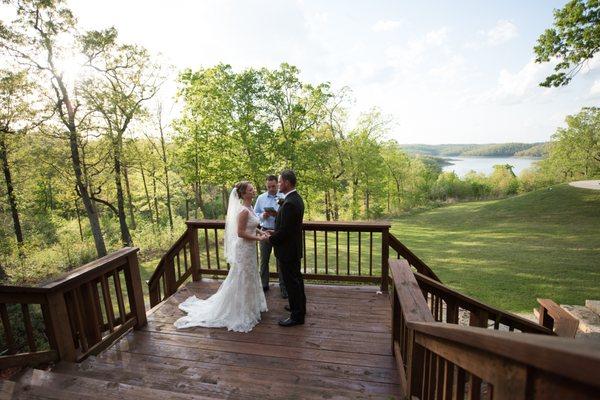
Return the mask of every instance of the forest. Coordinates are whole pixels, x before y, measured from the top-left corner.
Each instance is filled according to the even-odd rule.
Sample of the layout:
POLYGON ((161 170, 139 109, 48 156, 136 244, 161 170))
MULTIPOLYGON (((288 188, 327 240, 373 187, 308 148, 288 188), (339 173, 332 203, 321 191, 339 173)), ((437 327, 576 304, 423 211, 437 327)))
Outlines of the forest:
POLYGON ((187 218, 223 218, 229 190, 236 181, 247 179, 263 190, 265 176, 289 167, 296 170, 307 207, 306 220, 361 220, 386 218, 455 201, 504 197, 569 180, 600 175, 600 109, 588 108, 566 119, 567 127, 558 129, 551 142, 543 146, 548 155, 532 169, 516 177, 510 165, 498 165, 489 177, 474 172, 461 179, 453 173, 442 173, 439 163, 429 155, 513 155, 543 145, 511 143, 484 147, 472 145, 449 145, 439 149, 424 145, 420 155, 396 141, 393 120, 376 109, 368 110, 355 120, 348 118, 353 96, 350 88, 335 89, 334 82, 305 82, 298 67, 284 63, 277 68, 236 69, 226 64, 177 71, 178 93, 172 104, 163 104, 159 99, 171 67, 158 56, 138 45, 121 41, 116 28, 82 32, 75 16, 62 2, 14 1, 14 20, 0 25, 0 160, 3 170, 0 191, 0 273, 7 282, 31 282, 72 268, 127 244, 142 247, 142 260, 159 257, 181 231, 187 218))

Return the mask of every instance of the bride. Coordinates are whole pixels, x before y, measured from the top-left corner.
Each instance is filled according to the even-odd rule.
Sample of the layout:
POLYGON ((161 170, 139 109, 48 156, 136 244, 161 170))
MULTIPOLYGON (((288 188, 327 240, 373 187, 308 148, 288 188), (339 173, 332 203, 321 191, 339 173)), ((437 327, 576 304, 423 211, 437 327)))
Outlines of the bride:
POLYGON ((267 311, 267 305, 258 270, 256 241, 267 240, 268 236, 261 233, 257 234, 257 228, 259 221, 252 208, 252 200, 256 193, 253 185, 245 180, 236 184, 230 195, 225 227, 225 236, 224 240, 226 261, 231 265, 227 276, 216 293, 204 300, 191 296, 179 305, 180 309, 188 314, 174 322, 175 328, 185 328, 194 326, 209 327, 225 327, 229 330, 240 332, 249 332, 260 321, 261 313, 267 311))

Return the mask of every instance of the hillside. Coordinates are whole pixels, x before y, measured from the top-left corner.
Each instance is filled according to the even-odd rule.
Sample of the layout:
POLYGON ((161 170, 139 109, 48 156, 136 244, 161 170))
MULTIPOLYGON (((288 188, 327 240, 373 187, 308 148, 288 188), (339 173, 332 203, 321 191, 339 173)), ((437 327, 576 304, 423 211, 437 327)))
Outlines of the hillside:
POLYGON ((465 156, 476 156, 501 157, 520 156, 527 157, 540 156, 545 155, 544 150, 548 143, 500 143, 498 144, 452 144, 430 145, 419 144, 409 145, 401 145, 402 148, 409 153, 426 155, 440 157, 465 156))
POLYGON ((573 188, 567 185, 558 185, 549 190, 542 190, 502 200, 458 204, 400 218, 393 223, 393 233, 435 270, 444 283, 495 306, 515 312, 530 311, 536 304, 536 297, 551 298, 560 303, 583 304, 585 299, 600 299, 600 236, 598 229, 600 225, 600 191, 573 188))

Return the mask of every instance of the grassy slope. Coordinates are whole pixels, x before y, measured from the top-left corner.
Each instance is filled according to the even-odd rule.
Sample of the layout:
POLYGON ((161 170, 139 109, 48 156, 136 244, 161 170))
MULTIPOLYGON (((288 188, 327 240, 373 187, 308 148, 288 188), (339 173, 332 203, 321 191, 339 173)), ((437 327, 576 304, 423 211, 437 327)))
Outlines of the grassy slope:
POLYGON ((459 204, 401 218, 394 222, 393 233, 435 270, 444 283, 495 306, 515 312, 530 311, 536 304, 536 297, 548 297, 565 304, 582 304, 585 299, 600 299, 600 192, 559 185, 550 190, 542 190, 503 200, 459 204))

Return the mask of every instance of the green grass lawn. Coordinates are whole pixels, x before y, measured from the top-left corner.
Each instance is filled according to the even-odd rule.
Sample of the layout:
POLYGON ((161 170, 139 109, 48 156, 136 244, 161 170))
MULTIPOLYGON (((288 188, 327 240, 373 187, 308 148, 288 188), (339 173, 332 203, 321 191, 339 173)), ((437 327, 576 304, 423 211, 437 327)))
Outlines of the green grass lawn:
POLYGON ((536 304, 536 298, 550 298, 562 304, 583 304, 586 299, 600 299, 600 191, 573 188, 566 184, 502 200, 462 203, 400 218, 394 221, 392 231, 398 238, 431 267, 445 284, 497 307, 514 312, 530 311, 536 304))

